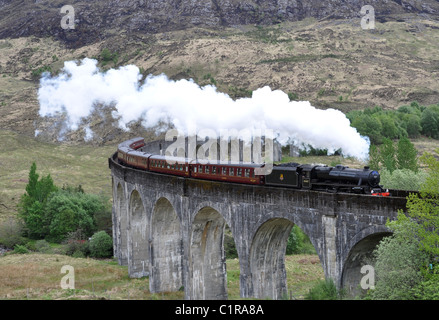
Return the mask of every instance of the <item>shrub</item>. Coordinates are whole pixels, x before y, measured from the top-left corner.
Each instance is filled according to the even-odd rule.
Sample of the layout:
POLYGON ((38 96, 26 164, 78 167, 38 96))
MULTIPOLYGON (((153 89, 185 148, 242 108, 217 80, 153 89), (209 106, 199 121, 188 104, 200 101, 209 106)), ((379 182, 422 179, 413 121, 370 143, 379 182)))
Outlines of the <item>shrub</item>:
POLYGON ((13 218, 9 218, 9 219, 0 224, 0 243, 8 248, 12 248, 16 245, 23 245, 25 240, 22 236, 23 231, 23 227, 21 223, 17 219, 13 218))
POLYGON ((81 255, 82 253, 81 257, 86 257, 89 253, 89 244, 87 240, 87 237, 81 229, 78 229, 78 230, 68 233, 67 239, 64 241, 66 254, 78 257, 80 251, 81 255))
POLYGON ((69 233, 81 229, 86 236, 91 236, 96 229, 94 217, 95 213, 103 211, 106 205, 99 196, 76 191, 67 189, 54 192, 47 201, 47 213, 48 221, 50 221, 49 236, 50 239, 55 242, 60 242, 64 241, 69 233))
POLYGON ((14 251, 12 252, 19 254, 24 254, 29 253, 29 250, 25 247, 27 246, 21 245, 15 245, 14 247, 14 251))
POLYGON ((386 169, 382 169, 380 172, 380 184, 382 184, 384 188, 400 190, 416 191, 420 189, 422 185, 426 180, 428 174, 422 171, 415 172, 408 169, 398 169, 392 172, 392 173, 386 169))
POLYGON ((325 279, 327 280, 322 280, 317 283, 313 288, 309 290, 308 294, 305 297, 306 300, 335 300, 342 299, 344 295, 344 291, 341 291, 337 290, 336 286, 333 280, 331 279, 325 279))
POLYGON ((50 244, 45 240, 37 240, 35 243, 35 248, 37 252, 46 253, 50 253, 52 250, 50 244))
POLYGON ((95 233, 90 240, 89 245, 90 251, 90 255, 97 258, 107 258, 112 256, 113 244, 112 237, 108 235, 105 231, 100 231, 96 233, 95 233))
POLYGON ((414 298, 411 290, 422 282, 423 278, 420 269, 428 260, 428 255, 419 250, 419 242, 414 235, 414 231, 417 227, 416 223, 406 218, 404 223, 400 217, 398 223, 389 224, 389 226, 394 232, 393 236, 386 237, 381 241, 374 252, 376 259, 375 268, 376 280, 375 289, 369 292, 370 298, 375 300, 405 300, 414 298))
POLYGON ((297 225, 294 225, 287 241, 286 255, 295 254, 315 254, 315 249, 308 237, 297 225))

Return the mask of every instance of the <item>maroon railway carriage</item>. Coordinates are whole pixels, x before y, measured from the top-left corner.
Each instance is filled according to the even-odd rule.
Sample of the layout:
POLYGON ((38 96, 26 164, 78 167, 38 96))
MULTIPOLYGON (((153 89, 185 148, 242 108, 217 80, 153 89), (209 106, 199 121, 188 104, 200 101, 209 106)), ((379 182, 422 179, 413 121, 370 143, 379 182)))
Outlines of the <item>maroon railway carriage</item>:
POLYGON ((127 151, 122 148, 118 150, 118 156, 119 162, 123 163, 124 164, 138 169, 149 170, 149 163, 148 158, 153 155, 150 154, 134 150, 129 150, 127 151))
POLYGON ((255 174, 255 169, 263 167, 263 164, 245 163, 218 161, 209 162, 197 160, 190 161, 190 167, 191 177, 196 178, 212 180, 232 182, 261 185, 259 184, 264 184, 264 176, 255 174))
POLYGON ((120 163, 134 167, 140 169, 149 170, 148 159, 151 155, 138 150, 145 145, 144 138, 138 137, 124 142, 118 145, 118 152, 117 156, 120 163))
POLYGON ((185 158, 173 157, 167 156, 153 155, 149 157, 149 171, 169 174, 181 176, 188 177, 190 176, 189 163, 189 159, 185 158))

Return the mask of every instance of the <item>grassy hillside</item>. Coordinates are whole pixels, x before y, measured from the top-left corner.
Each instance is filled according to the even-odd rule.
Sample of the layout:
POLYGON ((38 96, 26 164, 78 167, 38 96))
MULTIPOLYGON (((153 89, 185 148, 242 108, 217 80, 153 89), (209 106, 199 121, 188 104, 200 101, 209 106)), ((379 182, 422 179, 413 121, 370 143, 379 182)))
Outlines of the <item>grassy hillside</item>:
POLYGON ((37 173, 41 176, 50 174, 57 186, 69 185, 76 186, 80 184, 87 193, 103 194, 111 199, 112 195, 111 184, 111 173, 108 167, 108 157, 116 151, 116 146, 95 147, 90 145, 55 144, 42 142, 24 135, 0 129, 0 220, 16 213, 16 209, 20 196, 24 193, 31 164, 35 161, 37 168, 37 173))
MULTIPOLYGON (((169 293, 153 294, 149 292, 149 278, 133 279, 128 278, 127 267, 123 267, 111 260, 100 260, 77 258, 63 255, 43 254, 31 253, 33 254, 10 254, 0 258, 0 299, 58 300, 71 299, 77 300, 86 299, 108 299, 115 300, 124 299, 149 300, 184 299, 184 291, 169 293), (61 267, 68 264, 74 268, 75 280, 75 289, 60 289, 60 282, 64 274, 60 273, 61 267)), ((321 265, 316 255, 294 255, 286 257, 285 266, 286 266, 288 287, 291 292, 291 297, 295 299, 303 299, 303 297, 314 284, 324 277, 321 265)), ((237 259, 227 260, 228 294, 230 300, 241 299, 239 293, 239 265, 237 259)))

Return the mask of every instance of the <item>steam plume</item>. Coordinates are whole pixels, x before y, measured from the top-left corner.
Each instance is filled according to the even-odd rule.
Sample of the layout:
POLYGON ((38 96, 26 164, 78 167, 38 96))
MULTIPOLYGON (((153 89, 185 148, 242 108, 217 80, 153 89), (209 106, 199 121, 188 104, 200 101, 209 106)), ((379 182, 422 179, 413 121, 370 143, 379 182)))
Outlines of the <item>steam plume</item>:
POLYGON ((118 117, 120 127, 127 131, 127 124, 132 121, 142 119, 142 124, 147 128, 154 126, 161 120, 170 121, 180 132, 193 133, 200 129, 212 129, 217 132, 227 129, 273 129, 278 135, 278 139, 282 144, 290 140, 299 144, 304 143, 320 149, 327 149, 331 153, 341 148, 345 156, 351 156, 364 160, 368 158, 369 144, 368 138, 359 135, 342 112, 332 109, 323 110, 317 109, 305 101, 290 101, 284 92, 264 87, 254 91, 252 97, 234 100, 227 95, 217 91, 216 87, 209 85, 201 87, 191 80, 171 81, 165 75, 149 76, 141 83, 142 77, 137 66, 130 65, 102 72, 98 69, 96 60, 86 58, 79 62, 73 61, 65 62, 62 72, 57 76, 46 75, 41 78, 38 96, 40 105, 39 116, 52 116, 61 112, 66 112, 68 117, 67 124, 71 130, 77 130, 81 120, 92 114, 95 104, 114 105, 116 109, 112 116, 118 117))

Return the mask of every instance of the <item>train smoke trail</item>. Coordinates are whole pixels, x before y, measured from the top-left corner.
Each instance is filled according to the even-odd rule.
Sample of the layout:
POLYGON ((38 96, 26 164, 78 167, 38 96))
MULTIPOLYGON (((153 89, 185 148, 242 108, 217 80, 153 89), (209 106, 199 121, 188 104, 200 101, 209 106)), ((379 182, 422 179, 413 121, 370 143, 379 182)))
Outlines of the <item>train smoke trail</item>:
POLYGON ((130 121, 142 119, 142 124, 147 128, 154 126, 161 120, 169 121, 180 131, 191 133, 198 129, 211 129, 217 131, 228 129, 273 129, 278 135, 277 140, 284 144, 289 140, 301 144, 309 144, 315 148, 326 149, 330 153, 341 148, 345 156, 352 156, 365 161, 368 157, 369 145, 369 138, 360 136, 343 113, 334 109, 320 110, 305 101, 290 101, 284 92, 266 87, 254 91, 252 97, 234 100, 211 85, 200 87, 191 80, 171 81, 165 75, 149 76, 141 83, 142 77, 137 66, 130 65, 102 72, 98 69, 96 60, 86 58, 79 62, 73 61, 65 62, 62 72, 56 76, 44 75, 41 80, 38 95, 40 105, 39 116, 53 116, 61 112, 67 113, 70 130, 77 130, 82 119, 90 115, 96 104, 113 105, 116 109, 112 116, 118 117, 120 127, 127 130, 127 125, 130 121))

